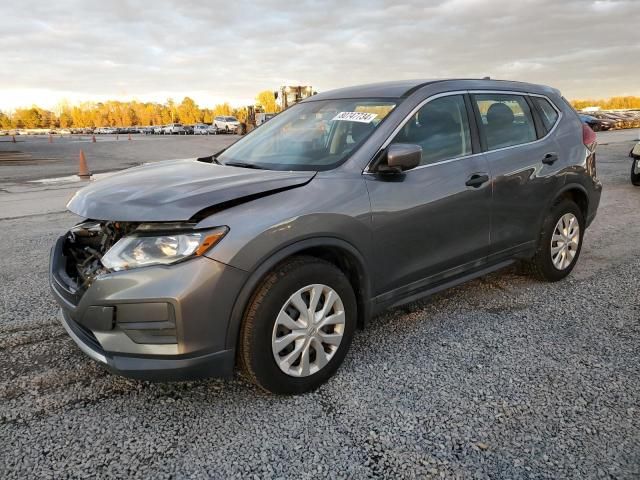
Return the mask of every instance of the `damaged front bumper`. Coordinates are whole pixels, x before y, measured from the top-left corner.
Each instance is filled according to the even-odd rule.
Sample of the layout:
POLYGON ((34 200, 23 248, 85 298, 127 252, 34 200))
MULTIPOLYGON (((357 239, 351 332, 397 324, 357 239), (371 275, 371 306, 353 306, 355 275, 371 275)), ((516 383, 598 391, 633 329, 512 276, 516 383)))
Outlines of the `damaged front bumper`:
POLYGON ((116 372, 131 377, 152 380, 182 380, 214 376, 229 376, 234 368, 234 346, 225 345, 229 319, 237 293, 246 279, 246 273, 206 257, 198 257, 170 266, 151 266, 99 275, 86 287, 82 287, 69 275, 68 262, 75 260, 65 255, 64 245, 67 237, 63 236, 56 243, 51 252, 50 273, 50 287, 61 308, 60 320, 71 337, 87 355, 116 372))

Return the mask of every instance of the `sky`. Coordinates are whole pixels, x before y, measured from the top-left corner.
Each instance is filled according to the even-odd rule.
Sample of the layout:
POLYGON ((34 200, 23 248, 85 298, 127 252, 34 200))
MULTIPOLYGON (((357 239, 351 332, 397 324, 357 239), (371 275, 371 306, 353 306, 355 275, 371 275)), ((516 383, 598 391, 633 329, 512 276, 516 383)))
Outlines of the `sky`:
POLYGON ((421 1, 277 0, 257 1, 165 0, 127 1, 58 0, 51 2, 20 0, 3 7, 0 16, 0 111, 35 104, 49 109, 64 102, 118 100, 163 101, 191 96, 202 108, 228 101, 235 106, 252 104, 258 91, 276 89, 282 85, 312 85, 317 92, 350 85, 398 79, 431 78, 480 78, 486 76, 548 84, 560 89, 568 99, 640 95, 640 0, 425 0, 421 1))

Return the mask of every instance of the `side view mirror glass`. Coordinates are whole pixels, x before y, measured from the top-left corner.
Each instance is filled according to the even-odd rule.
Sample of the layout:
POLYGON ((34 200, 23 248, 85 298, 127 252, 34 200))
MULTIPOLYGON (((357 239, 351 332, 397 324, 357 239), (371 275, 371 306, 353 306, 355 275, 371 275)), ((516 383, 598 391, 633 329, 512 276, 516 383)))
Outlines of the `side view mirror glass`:
POLYGON ((422 158, 422 149, 419 145, 409 144, 391 144, 387 149, 387 160, 386 165, 380 167, 380 171, 386 173, 401 172, 412 169, 420 165, 422 158))

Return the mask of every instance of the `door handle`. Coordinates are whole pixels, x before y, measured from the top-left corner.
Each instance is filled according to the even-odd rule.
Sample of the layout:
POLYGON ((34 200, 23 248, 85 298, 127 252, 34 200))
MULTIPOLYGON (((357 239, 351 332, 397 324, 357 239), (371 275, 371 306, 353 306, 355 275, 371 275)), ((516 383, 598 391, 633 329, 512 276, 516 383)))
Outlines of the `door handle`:
POLYGON ((485 174, 473 174, 465 183, 466 186, 477 188, 488 181, 489 181, 489 176, 485 174))
POLYGON ((546 154, 542 160, 542 163, 549 165, 551 165, 559 159, 558 154, 554 152, 551 152, 546 154))

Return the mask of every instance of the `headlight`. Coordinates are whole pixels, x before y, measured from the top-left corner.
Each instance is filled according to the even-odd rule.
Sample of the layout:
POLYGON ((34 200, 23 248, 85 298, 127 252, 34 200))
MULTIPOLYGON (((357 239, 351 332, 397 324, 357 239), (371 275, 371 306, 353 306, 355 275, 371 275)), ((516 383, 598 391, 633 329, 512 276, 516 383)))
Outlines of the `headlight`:
POLYGON ((228 227, 219 227, 213 230, 188 232, 167 233, 160 235, 143 235, 135 233, 122 238, 113 245, 101 259, 103 266, 112 271, 116 271, 152 265, 166 265, 175 263, 193 256, 198 256, 203 254, 221 240, 228 231, 228 227))

